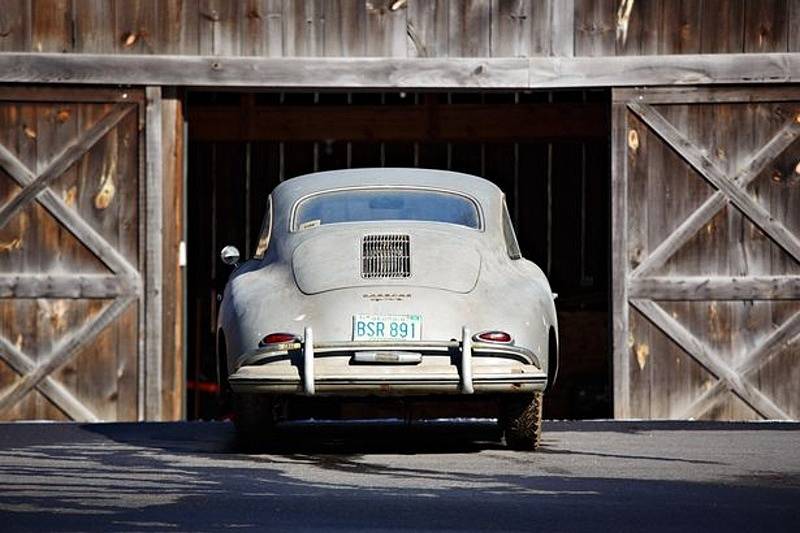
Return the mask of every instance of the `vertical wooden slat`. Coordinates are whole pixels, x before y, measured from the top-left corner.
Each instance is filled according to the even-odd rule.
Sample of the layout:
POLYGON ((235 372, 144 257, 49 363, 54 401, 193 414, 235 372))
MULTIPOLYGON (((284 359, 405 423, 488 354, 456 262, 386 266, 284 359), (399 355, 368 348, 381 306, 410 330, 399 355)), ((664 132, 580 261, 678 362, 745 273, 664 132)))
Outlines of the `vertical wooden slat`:
POLYGON ((703 3, 691 0, 674 0, 665 4, 662 14, 661 22, 662 28, 660 42, 658 48, 658 54, 677 54, 700 53, 701 23, 703 3))
POLYGON ((449 24, 448 17, 449 13, 447 0, 412 0, 408 3, 407 26, 408 37, 407 53, 408 57, 448 57, 448 28, 449 24))
POLYGON ((531 0, 492 0, 491 11, 491 56, 496 57, 529 57, 531 53, 531 0))
POLYGON ((354 57, 366 55, 366 43, 367 11, 365 2, 352 2, 345 0, 330 0, 324 3, 324 17, 325 21, 324 32, 324 55, 331 57, 354 57))
POLYGON ((490 3, 477 0, 466 0, 462 2, 453 2, 449 3, 448 30, 448 56, 453 57, 486 57, 490 55, 491 9, 490 3))
POLYGON ((701 36, 701 53, 740 53, 744 51, 744 26, 745 0, 703 0, 702 7, 701 36))
POLYGON ((155 54, 162 47, 160 42, 161 36, 158 20, 162 15, 159 3, 146 0, 121 0, 114 2, 116 25, 115 23, 114 39, 116 44, 115 53, 120 54, 155 54))
POLYGON ((222 0, 201 0, 199 8, 200 12, 198 33, 199 39, 200 53, 204 55, 240 55, 241 48, 239 3, 222 0))
POLYGON ((31 18, 31 46, 33 52, 52 52, 59 53, 72 51, 72 0, 31 0, 30 14, 31 18))
POLYGON ((30 38, 30 0, 6 0, 3 4, 3 8, 0 12, 0 52, 18 52, 29 51, 31 48, 30 38))
POLYGON ((575 0, 575 55, 593 57, 615 55, 615 16, 617 4, 616 0, 575 0))
POLYGON ((162 54, 195 55, 199 54, 199 37, 198 33, 200 20, 199 0, 160 0, 159 5, 158 19, 159 35, 156 52, 162 54))
POLYGON ((366 55, 381 57, 405 57, 407 53, 406 33, 407 9, 400 4, 391 0, 374 0, 366 5, 366 55))
POLYGON ((298 0, 294 2, 284 2, 282 19, 283 25, 283 52, 285 56, 300 56, 311 57, 323 55, 324 30, 323 3, 318 0, 298 0))
POLYGON ((239 3, 239 17, 241 45, 241 56, 279 57, 282 53, 283 48, 282 37, 282 2, 278 0, 249 0, 239 3))
POLYGON ((788 31, 788 52, 800 52, 800 0, 789 0, 788 31))
POLYGON ((614 102, 612 106, 612 162, 611 185, 612 239, 611 243, 612 257, 612 308, 611 316, 613 347, 613 406, 615 418, 626 418, 631 415, 630 394, 630 351, 628 337, 630 333, 627 277, 628 273, 628 248, 627 235, 628 231, 627 148, 627 111, 624 102, 614 102))
POLYGON ((182 100, 173 88, 162 95, 163 193, 162 207, 164 215, 163 252, 163 355, 162 420, 177 420, 183 417, 182 408, 184 391, 183 306, 183 268, 180 263, 180 251, 184 228, 183 229, 184 129, 184 120, 182 112, 182 100))
POLYGON ((114 53, 116 44, 114 35, 115 19, 114 3, 107 0, 81 0, 74 3, 74 20, 75 34, 74 53, 114 53))
POLYGON ((575 48, 575 17, 574 0, 550 0, 552 4, 550 23, 550 55, 562 57, 573 57, 575 48))
POLYGON ((788 7, 787 0, 748 0, 745 9, 745 23, 744 52, 756 53, 779 52, 786 52, 788 48, 788 7))
POLYGON ((145 283, 145 417, 149 420, 160 420, 162 416, 161 402, 162 378, 162 358, 163 348, 162 339, 163 317, 163 187, 162 105, 161 87, 147 87, 146 92, 146 163, 144 213, 146 218, 145 283))

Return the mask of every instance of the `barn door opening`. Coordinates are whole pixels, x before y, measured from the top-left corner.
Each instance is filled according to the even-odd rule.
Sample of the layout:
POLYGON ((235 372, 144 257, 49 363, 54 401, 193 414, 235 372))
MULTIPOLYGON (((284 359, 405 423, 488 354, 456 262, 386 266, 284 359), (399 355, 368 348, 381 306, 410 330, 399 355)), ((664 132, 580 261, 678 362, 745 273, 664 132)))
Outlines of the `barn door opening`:
POLYGON ((307 172, 360 167, 418 167, 455 170, 482 176, 498 184, 506 192, 524 256, 538 263, 548 274, 558 297, 562 360, 559 383, 546 403, 547 416, 581 418, 610 416, 608 329, 609 285, 608 264, 610 93, 604 90, 547 92, 358 92, 259 92, 191 92, 188 96, 189 147, 188 162, 188 261, 187 270, 188 322, 188 416, 198 418, 214 417, 215 364, 213 350, 218 300, 230 271, 218 258, 221 246, 234 243, 248 258, 253 252, 268 192, 281 181, 307 172))
POLYGON ((627 418, 800 419, 800 396, 795 392, 800 376, 800 176, 800 89, 744 87, 617 90, 613 92, 613 255, 614 393, 615 416, 627 418))

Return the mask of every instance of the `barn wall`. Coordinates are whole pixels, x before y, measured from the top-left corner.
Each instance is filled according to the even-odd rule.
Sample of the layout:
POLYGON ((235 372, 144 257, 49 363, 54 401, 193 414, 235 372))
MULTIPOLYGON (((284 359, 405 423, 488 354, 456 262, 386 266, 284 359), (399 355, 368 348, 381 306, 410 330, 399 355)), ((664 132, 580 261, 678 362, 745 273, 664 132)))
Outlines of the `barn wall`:
POLYGON ((224 0, 4 0, 0 20, 0 51, 77 53, 215 55, 276 57, 287 56, 345 57, 356 56, 415 57, 489 57, 594 56, 674 54, 784 52, 800 51, 800 0, 443 0, 249 0, 239 2, 224 0))

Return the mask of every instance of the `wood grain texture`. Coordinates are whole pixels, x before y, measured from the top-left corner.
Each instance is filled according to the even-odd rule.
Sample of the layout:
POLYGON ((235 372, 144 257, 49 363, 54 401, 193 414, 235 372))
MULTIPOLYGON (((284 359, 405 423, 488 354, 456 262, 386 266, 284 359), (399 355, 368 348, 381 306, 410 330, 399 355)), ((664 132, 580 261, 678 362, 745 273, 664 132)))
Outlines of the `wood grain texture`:
POLYGON ((709 55, 662 56, 656 61, 649 57, 499 59, 495 58, 411 59, 269 59, 225 57, 72 55, 66 54, 27 54, 10 53, 0 55, 0 82, 66 82, 74 84, 120 83, 137 85, 294 87, 299 88, 552 88, 613 86, 696 85, 743 83, 787 83, 800 81, 800 58, 795 54, 709 55))
POLYGON ((138 169, 125 161, 137 160, 139 90, 129 89, 104 100, 112 91, 105 88, 90 96, 84 91, 37 88, 0 90, 0 175, 5 208, 12 207, 0 228, 0 236, 10 230, 25 239, 24 253, 4 254, 0 277, 3 320, 10 320, 0 334, 16 351, 7 351, 13 368, 26 374, 6 383, 2 419, 40 418, 90 420, 136 419, 137 390, 126 385, 138 358, 137 321, 130 321, 130 304, 139 300, 142 292, 138 247, 138 169), (23 193, 39 186, 37 194, 23 193))
POLYGON ((627 142, 628 132, 626 108, 624 104, 613 104, 612 109, 612 150, 611 155, 612 173, 611 190, 612 280, 611 311, 613 359, 613 382, 614 400, 613 405, 615 418, 627 418, 631 416, 630 393, 630 351, 628 342, 629 326, 628 269, 628 201, 627 142))
POLYGON ((146 92, 146 148, 145 203, 144 207, 146 224, 145 279, 145 417, 151 420, 160 420, 162 416, 163 346, 162 342, 163 328, 163 193, 162 99, 160 87, 147 87, 146 92))
POLYGON ((613 91, 613 105, 627 108, 628 136, 615 139, 614 151, 628 150, 627 166, 623 169, 629 190, 628 201, 627 255, 634 267, 624 283, 634 312, 629 315, 628 330, 614 337, 616 342, 628 341, 630 366, 628 395, 615 401, 632 407, 628 415, 659 418, 692 417, 733 420, 771 418, 790 419, 798 411, 797 398, 786 394, 789 377, 795 375, 798 363, 789 357, 797 334, 800 270, 794 247, 800 228, 785 202, 796 202, 785 178, 800 153, 798 120, 800 95, 795 88, 707 88, 695 89, 622 89, 613 91), (696 187, 706 181, 715 192, 696 187))

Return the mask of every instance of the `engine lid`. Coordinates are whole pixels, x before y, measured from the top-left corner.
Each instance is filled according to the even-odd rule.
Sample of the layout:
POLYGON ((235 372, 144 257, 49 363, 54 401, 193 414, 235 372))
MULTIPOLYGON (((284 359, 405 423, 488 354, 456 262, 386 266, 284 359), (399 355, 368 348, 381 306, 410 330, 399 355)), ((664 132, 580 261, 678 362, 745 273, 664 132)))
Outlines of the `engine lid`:
POLYGON ((299 289, 308 295, 331 290, 356 287, 395 286, 415 286, 440 289, 460 293, 468 293, 476 286, 481 266, 481 255, 470 242, 453 242, 452 234, 436 231, 417 230, 413 232, 326 232, 310 237, 295 248, 292 258, 293 273, 299 289))

